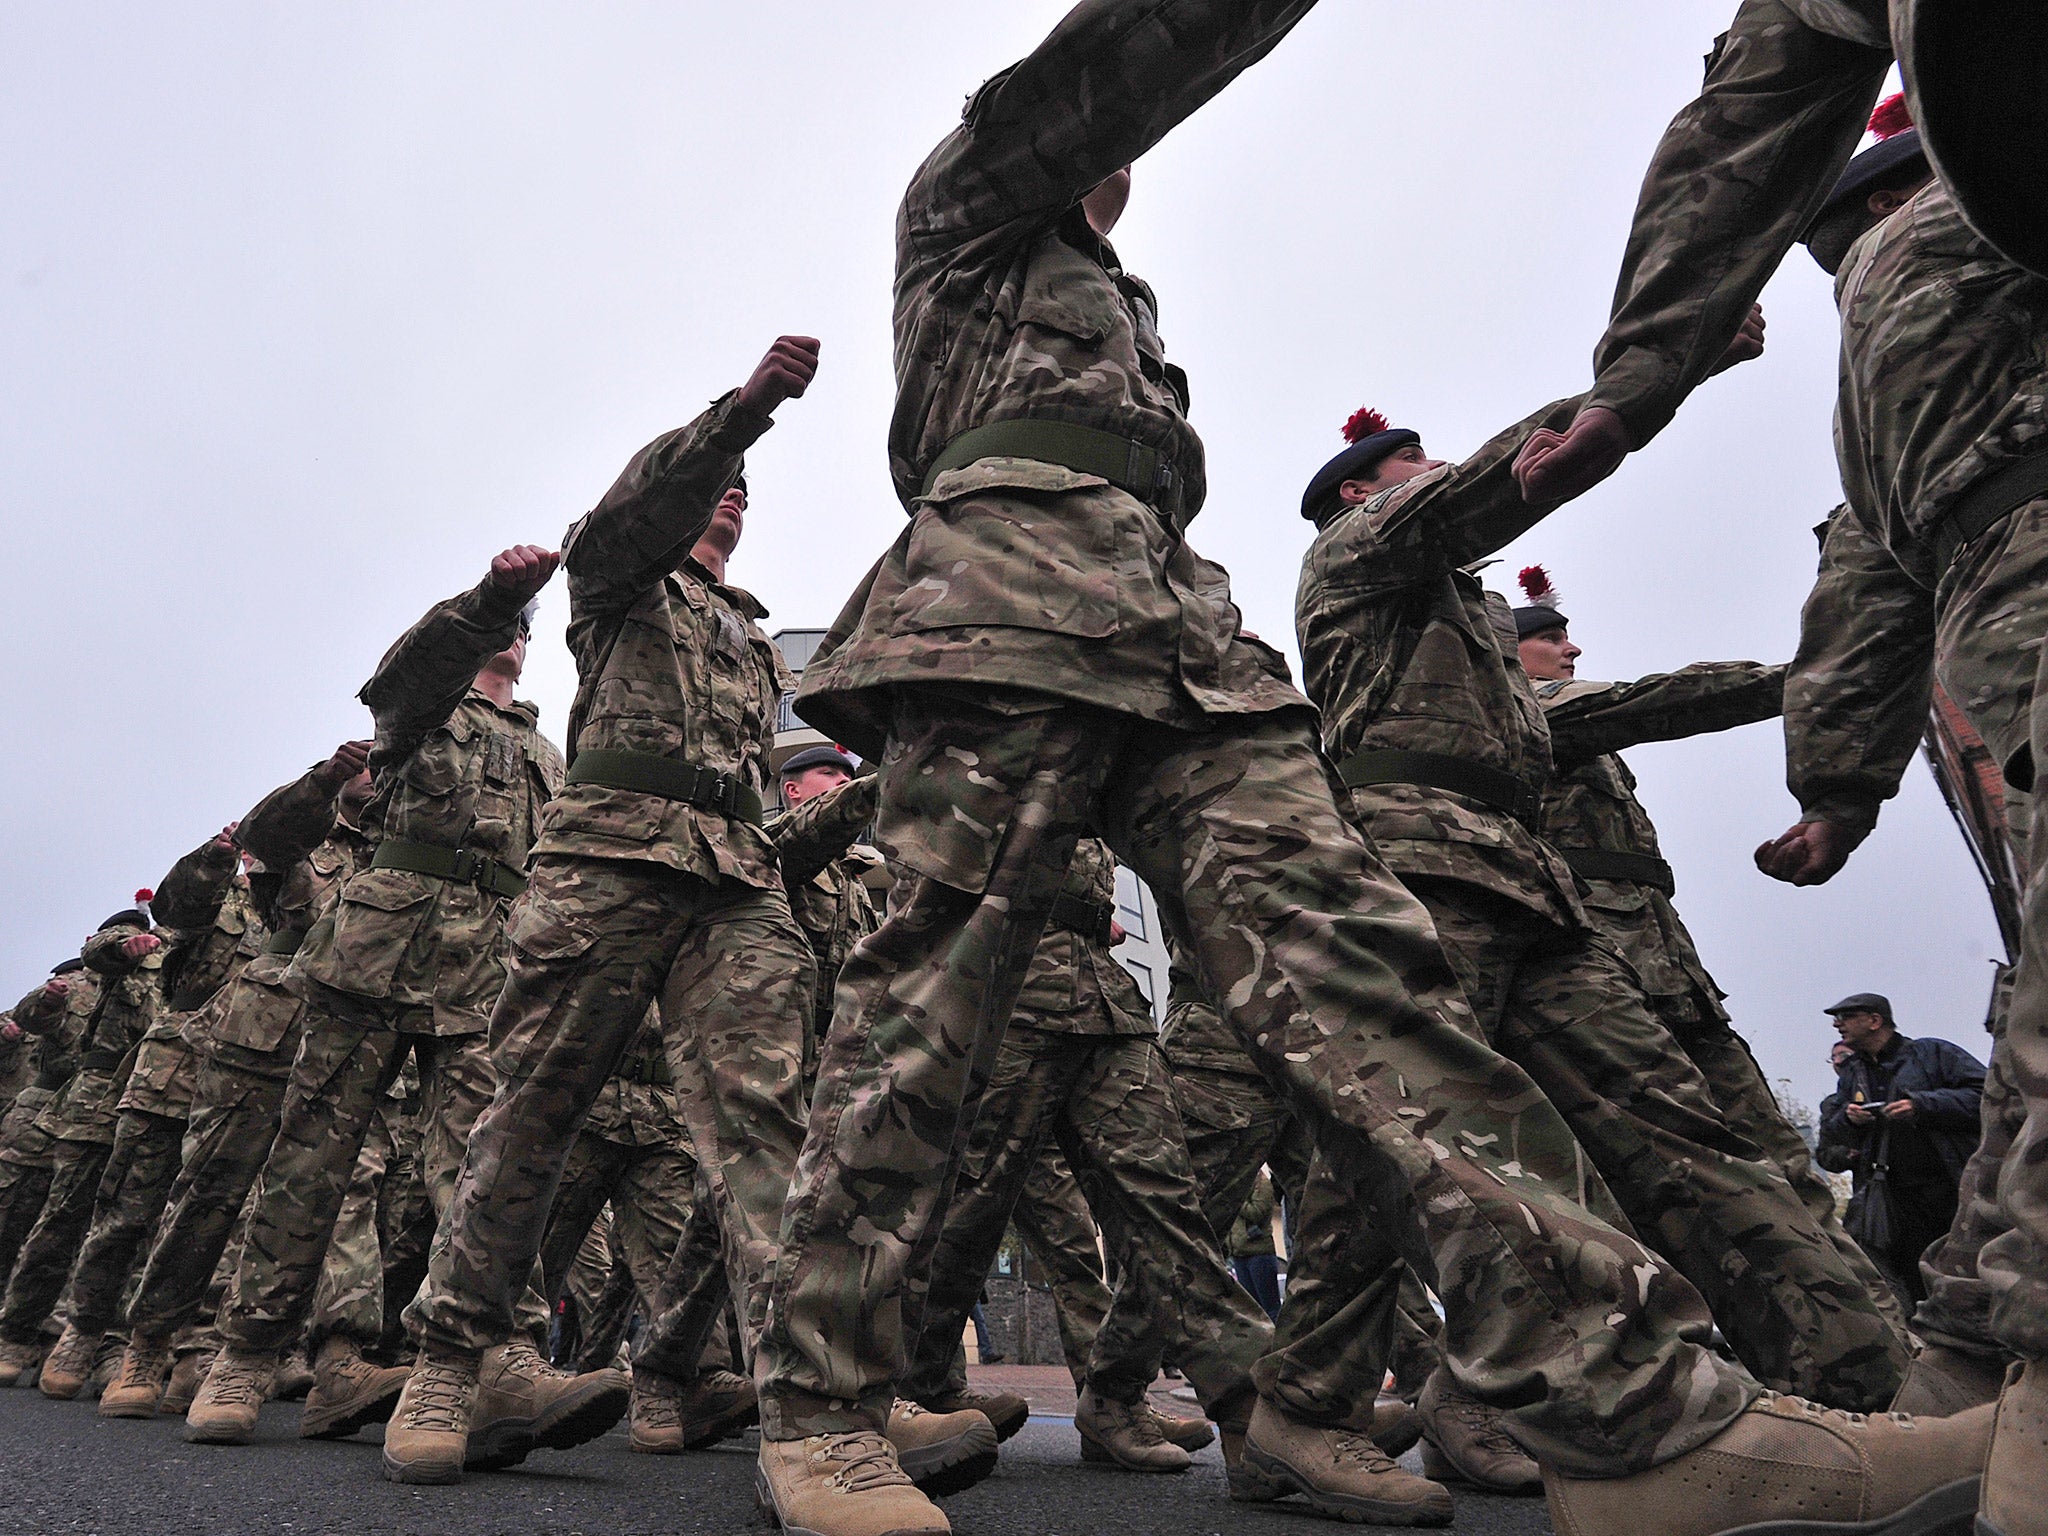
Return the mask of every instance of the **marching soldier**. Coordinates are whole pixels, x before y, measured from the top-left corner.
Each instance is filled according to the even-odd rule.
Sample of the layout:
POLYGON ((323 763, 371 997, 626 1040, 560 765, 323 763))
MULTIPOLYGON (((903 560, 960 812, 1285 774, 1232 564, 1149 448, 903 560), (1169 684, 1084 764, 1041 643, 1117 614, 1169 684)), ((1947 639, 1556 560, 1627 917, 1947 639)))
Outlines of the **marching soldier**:
POLYGON ((36 1075, 19 1093, 0 1124, 0 1276, 8 1276, 45 1203, 53 1178, 53 1135, 42 1118, 76 1068, 78 1051, 101 993, 98 979, 75 954, 56 965, 49 979, 10 1010, 11 1020, 35 1043, 36 1075))

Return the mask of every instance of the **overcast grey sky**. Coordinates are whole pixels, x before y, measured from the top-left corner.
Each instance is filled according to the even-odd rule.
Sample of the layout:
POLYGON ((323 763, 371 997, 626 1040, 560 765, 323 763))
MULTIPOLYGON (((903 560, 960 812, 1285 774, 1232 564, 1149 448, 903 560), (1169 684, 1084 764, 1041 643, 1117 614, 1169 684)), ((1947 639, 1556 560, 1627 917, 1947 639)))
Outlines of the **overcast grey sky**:
MULTIPOLYGON (((885 472, 892 216, 906 180, 980 80, 1032 46, 1065 0, 551 4, 15 5, 0 11, 1 499, 13 559, 0 681, 0 990, 17 997, 131 893, 260 796, 368 725, 353 696, 392 637, 511 542, 554 542, 640 445, 737 383, 777 332, 823 338, 820 379, 752 455, 750 526, 732 572, 774 610, 769 627, 823 625, 901 524, 885 472)), ((1585 387, 1640 174, 1663 124, 1689 97, 1733 0, 1465 0, 1440 6, 1328 0, 1284 44, 1143 163, 1118 249, 1159 291, 1168 349, 1190 372, 1214 488, 1193 540, 1231 569, 1248 626, 1292 648, 1292 593, 1309 530, 1295 504, 1353 408, 1370 402, 1456 458, 1540 403, 1585 387)), ((1816 558, 1810 529, 1837 500, 1829 430, 1836 349, 1830 284, 1797 250, 1769 291, 1767 358, 1707 386, 1666 433, 1613 480, 1506 551, 1502 575, 1540 559, 1566 595, 1587 676, 1629 677, 1701 659, 1786 657, 1816 558)), ((1823 1006, 1852 989, 1890 992, 1907 1032, 1942 1032, 1976 1050, 1996 931, 1964 851, 1922 767, 1847 872, 1824 890, 1794 892, 1755 873, 1749 850, 1793 820, 1776 726, 1631 753, 1680 881, 1680 904, 1765 1066, 1814 1101, 1830 1082, 1823 1006)), ((527 689, 558 736, 573 688, 560 583, 545 595, 527 689)))

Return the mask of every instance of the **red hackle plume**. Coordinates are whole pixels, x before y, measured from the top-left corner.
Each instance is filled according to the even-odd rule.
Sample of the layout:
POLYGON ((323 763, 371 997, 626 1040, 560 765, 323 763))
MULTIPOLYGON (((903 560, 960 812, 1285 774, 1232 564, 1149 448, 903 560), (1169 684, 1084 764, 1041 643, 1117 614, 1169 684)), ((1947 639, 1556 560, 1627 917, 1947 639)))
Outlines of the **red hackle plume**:
POLYGON ((1881 141, 1888 139, 1915 126, 1905 96, 1901 93, 1891 96, 1878 103, 1868 123, 1868 130, 1881 141))
POLYGON ((1558 606, 1559 598, 1546 569, 1539 564, 1523 568, 1518 574, 1518 581, 1531 606, 1558 606))
POLYGON ((1379 412, 1370 408, 1360 408, 1349 417, 1343 428, 1343 436, 1348 443, 1356 444, 1369 436, 1388 430, 1390 425, 1386 417, 1379 412))
POLYGON ((147 887, 136 890, 133 900, 138 904, 147 904, 153 900, 154 893, 152 889, 147 887))

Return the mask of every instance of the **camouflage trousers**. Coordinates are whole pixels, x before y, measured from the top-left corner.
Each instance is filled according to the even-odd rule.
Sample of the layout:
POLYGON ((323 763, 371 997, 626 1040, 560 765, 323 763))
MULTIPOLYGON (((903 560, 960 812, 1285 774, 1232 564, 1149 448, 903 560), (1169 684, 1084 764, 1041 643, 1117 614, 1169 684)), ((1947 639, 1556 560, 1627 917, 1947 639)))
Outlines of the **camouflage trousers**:
MULTIPOLYGON (((218 1324, 224 1340, 239 1350, 276 1352, 290 1346, 312 1309, 334 1228, 355 1176, 364 1141, 408 1053, 416 1057, 423 1086, 424 1181, 437 1211, 446 1209, 471 1128, 491 1095, 495 1080, 483 1035, 437 1036, 405 1030, 410 1010, 344 993, 307 979, 305 1024, 280 1116, 279 1130, 258 1180, 240 1265, 218 1324)), ((526 1304, 529 1331, 544 1329, 544 1311, 536 1294, 526 1304)))
POLYGON ((48 1195, 24 1245, 0 1305, 0 1338, 19 1343, 33 1342, 45 1332, 50 1313, 59 1298, 90 1225, 98 1189, 113 1149, 108 1142, 58 1139, 52 1145, 52 1177, 48 1195))
MULTIPOLYGON (((610 1253, 622 1257, 632 1276, 633 1288, 648 1317, 654 1317, 670 1262, 682 1242, 696 1198, 696 1161, 685 1144, 630 1145, 606 1140, 585 1132, 572 1145, 547 1222, 540 1251, 547 1298, 553 1303, 563 1294, 580 1247, 589 1235, 608 1235, 610 1249, 599 1289, 612 1267, 610 1253), (609 1204, 609 1223, 598 1220, 609 1204)), ((600 1298, 577 1299, 586 1338, 599 1334, 600 1298)))
POLYGON ((23 1090, 0 1122, 0 1286, 4 1286, 47 1199, 53 1176, 53 1137, 37 1121, 56 1096, 55 1090, 31 1086, 23 1090))
POLYGON ((695 1154, 713 1193, 734 1295, 746 1298, 748 1333, 757 1331, 776 1249, 776 1226, 805 1121, 801 1076, 814 960, 781 890, 708 882, 648 862, 544 856, 535 859, 527 890, 508 915, 509 975, 492 1020, 489 1042, 502 1084, 472 1135, 455 1198, 436 1235, 427 1283, 406 1316, 429 1347, 452 1353, 480 1352, 508 1336, 514 1291, 539 1254, 548 1214, 576 1133, 658 997, 669 1059, 695 1154))
MULTIPOLYGON (((1229 1231, 1264 1166, 1271 1169, 1290 1216, 1288 1295, 1300 1292, 1296 1314, 1324 1288, 1349 1286, 1350 1276, 1331 1264, 1345 1249, 1353 1215, 1340 1189, 1326 1221, 1304 1239, 1302 1220, 1306 1188, 1314 1170, 1313 1146, 1302 1125, 1270 1085, 1255 1072, 1175 1065, 1171 1072, 1206 1213, 1215 1231, 1229 1231)), ((1367 1429, 1386 1370, 1392 1370, 1394 1393, 1412 1402, 1441 1360, 1439 1319, 1420 1280, 1405 1265, 1391 1295, 1392 1317, 1380 1317, 1370 1332, 1375 1346, 1354 1360, 1348 1352, 1335 1355, 1323 1370, 1311 1371, 1299 1351, 1287 1372, 1267 1371, 1260 1384, 1291 1416, 1367 1429)), ((1340 1298, 1318 1303, 1314 1310, 1344 1305, 1340 1298)))
POLYGON ((687 1383, 703 1368, 750 1365, 757 1332, 741 1331, 731 1304, 731 1292, 715 1206, 706 1177, 700 1165, 688 1221, 649 1306, 649 1321, 633 1348, 633 1368, 687 1383))
POLYGON ((904 1327, 918 1338, 900 1391, 912 1399, 936 1396, 945 1383, 972 1310, 1021 1192, 1048 1138, 1059 1146, 1101 1224, 1120 1271, 1109 1312, 1096 1331, 1087 1361, 1086 1386, 1117 1402, 1141 1399, 1170 1348, 1214 1420, 1235 1427, 1248 1422, 1252 1405, 1251 1365, 1270 1344, 1271 1324, 1232 1275, 1201 1212, 1163 1058, 1149 1037, 1084 1035, 1034 1028, 1020 1021, 1004 1035, 992 1076, 982 1093, 932 1259, 921 1318, 906 1316, 904 1327))
POLYGON ((147 1338, 168 1338, 200 1316, 214 1273, 228 1247, 276 1134, 292 1057, 290 1044, 275 1053, 263 1053, 216 1041, 200 1059, 180 1166, 127 1316, 131 1331, 147 1338))
POLYGON ((1758 1147, 1766 1159, 1776 1167, 1834 1249, 1843 1266, 1856 1276, 1895 1334, 1905 1337, 1908 1322, 1892 1289, 1860 1245, 1845 1231, 1837 1211, 1835 1192, 1814 1166, 1811 1151, 1797 1129, 1788 1122, 1746 1041, 1719 1012, 1700 998, 1653 995, 1649 1002, 1698 1071, 1728 1126, 1758 1147))
MULTIPOLYGON (((1052 1299, 1065 1361, 1078 1389, 1086 1381, 1088 1359, 1098 1332, 1109 1313, 1113 1298, 1104 1276, 1102 1238, 1085 1195, 1057 1141, 1046 1143, 1026 1175, 1009 1223, 1046 1279, 1052 1299)), ((961 1347, 956 1349, 947 1384, 953 1390, 966 1387, 963 1323, 961 1347)), ((971 1177, 962 1169, 963 1185, 971 1177)))
POLYGON ((68 1322, 86 1335, 101 1334, 121 1321, 123 1300, 138 1258, 143 1257, 179 1175, 186 1121, 131 1108, 121 1111, 116 1139, 98 1190, 89 1232, 75 1260, 64 1302, 68 1322))
POLYGON ((1757 1384, 1712 1353, 1708 1309, 1677 1271, 1623 1230, 1618 1211, 1551 1102, 1479 1034, 1427 916, 1345 817, 1306 712, 1224 719, 1195 732, 1017 691, 899 688, 881 775, 878 843, 901 866, 887 921, 857 947, 842 971, 809 1131, 783 1221, 783 1246, 756 1371, 769 1438, 881 1429, 906 1361, 905 1315, 919 1305, 954 1172, 971 1127, 961 1112, 988 1080, 1026 970, 1081 831, 1094 829, 1158 896, 1163 914, 1259 1067, 1304 1120, 1363 1219, 1391 1233, 1421 1274, 1436 1274, 1448 1315, 1443 1351, 1461 1386, 1504 1409, 1517 1438, 1556 1467, 1608 1475, 1670 1459, 1718 1433, 1756 1396, 1757 1384))
POLYGON ((434 1227, 433 1207, 416 1160, 403 1150, 409 1127, 416 1121, 417 1105, 387 1095, 379 1102, 334 1225, 307 1325, 306 1348, 315 1356, 327 1337, 338 1334, 365 1348, 402 1348, 402 1331, 391 1326, 414 1293, 425 1273, 425 1257, 434 1227))

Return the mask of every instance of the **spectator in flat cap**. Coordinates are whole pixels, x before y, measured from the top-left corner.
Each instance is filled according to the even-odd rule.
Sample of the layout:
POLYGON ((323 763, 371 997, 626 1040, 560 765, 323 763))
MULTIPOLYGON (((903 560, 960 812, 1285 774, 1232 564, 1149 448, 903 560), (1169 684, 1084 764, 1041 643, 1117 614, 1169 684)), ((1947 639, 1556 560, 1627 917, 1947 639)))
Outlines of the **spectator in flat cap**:
POLYGON ((1837 1066, 1839 1088, 1822 1103, 1819 1158, 1823 1166, 1852 1173, 1856 1190, 1845 1222, 1909 1309, 1926 1295, 1918 1261, 1923 1250, 1946 1234, 1956 1214, 1961 1171, 1977 1144, 1984 1066, 1961 1047, 1940 1038, 1908 1037, 1898 1031, 1889 999, 1879 993, 1856 993, 1826 1009, 1849 1053, 1837 1066))

